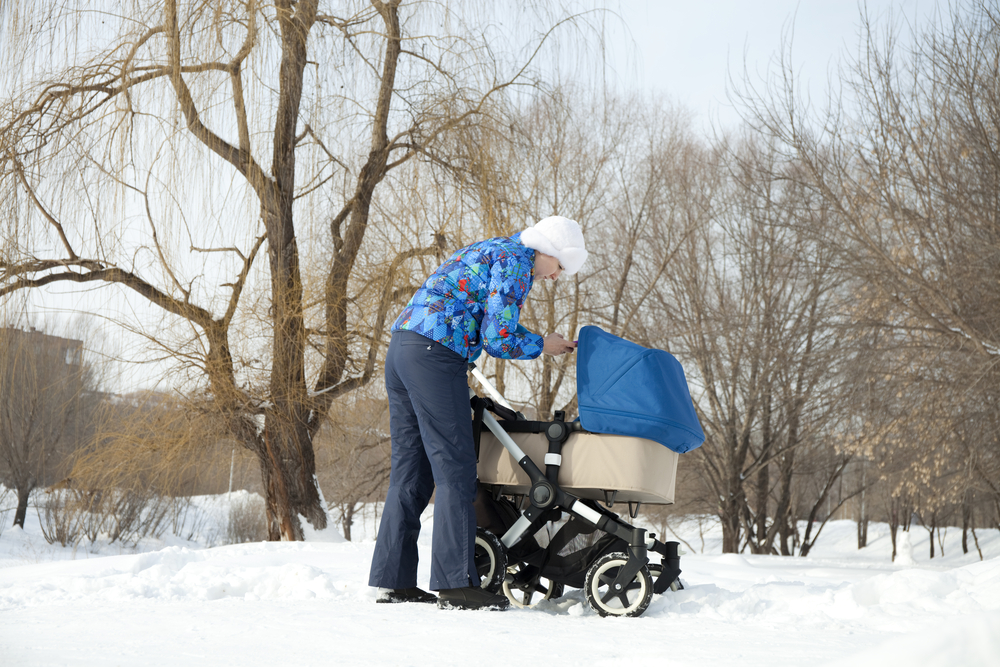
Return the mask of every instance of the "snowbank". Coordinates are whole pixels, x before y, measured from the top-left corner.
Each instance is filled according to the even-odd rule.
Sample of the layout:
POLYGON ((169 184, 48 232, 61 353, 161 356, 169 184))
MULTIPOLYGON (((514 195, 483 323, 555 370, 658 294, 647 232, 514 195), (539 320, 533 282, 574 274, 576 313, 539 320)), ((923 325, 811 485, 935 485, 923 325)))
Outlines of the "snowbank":
MULTIPOLYGON (((957 529, 942 558, 926 559, 918 531, 911 533, 915 565, 892 564, 885 526, 872 526, 872 544, 862 552, 853 547, 854 527, 849 521, 830 524, 810 558, 788 558, 717 553, 711 531, 683 535, 693 547, 705 536, 706 553, 688 553, 682 559, 684 590, 656 597, 643 617, 632 619, 601 619, 586 605, 581 590, 531 609, 495 613, 442 611, 431 605, 376 605, 367 581, 375 523, 357 525, 358 542, 347 542, 327 531, 302 544, 256 543, 210 547, 174 536, 138 544, 133 553, 120 545, 97 545, 96 550, 55 548, 42 541, 30 522, 26 531, 8 528, 0 538, 0 661, 4 665, 240 665, 244 667, 324 664, 461 665, 503 652, 559 664, 620 665, 629 660, 660 660, 675 665, 886 665, 994 665, 1000 650, 1000 542, 995 535, 979 535, 987 560, 960 552, 957 529)), ((420 581, 427 583, 432 507, 421 535, 420 581)), ((197 502, 217 522, 225 515, 218 498, 197 502)))

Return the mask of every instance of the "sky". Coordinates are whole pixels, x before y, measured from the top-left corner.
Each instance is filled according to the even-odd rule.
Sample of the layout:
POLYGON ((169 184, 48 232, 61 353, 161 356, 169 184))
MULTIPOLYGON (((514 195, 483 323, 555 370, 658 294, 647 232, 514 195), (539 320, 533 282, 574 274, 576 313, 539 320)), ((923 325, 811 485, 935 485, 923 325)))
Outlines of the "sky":
POLYGON ((829 73, 836 73, 839 61, 851 53, 856 53, 860 34, 862 6, 880 26, 891 20, 905 31, 908 22, 920 23, 935 11, 948 5, 938 0, 869 0, 861 6, 852 0, 688 0, 622 0, 616 5, 623 29, 610 25, 608 59, 610 68, 621 77, 624 87, 667 95, 694 113, 698 122, 724 127, 740 120, 736 110, 726 97, 729 78, 742 79, 744 63, 752 78, 763 75, 784 44, 791 40, 793 65, 813 98, 817 102, 825 93, 829 73))
MULTIPOLYGON (((731 78, 742 78, 744 63, 752 77, 762 76, 790 38, 793 64, 803 84, 808 85, 814 99, 822 97, 830 72, 835 72, 839 61, 858 45, 861 8, 852 0, 641 0, 581 0, 584 6, 610 7, 611 12, 604 15, 606 77, 619 89, 669 97, 692 113, 695 126, 709 133, 738 123, 738 112, 726 97, 731 78)), ((867 12, 883 24, 891 11, 897 26, 919 20, 945 4, 939 0, 867 0, 867 12)), ((47 297, 48 307, 37 311, 33 324, 51 329, 51 323, 64 320, 78 308, 83 290, 78 286, 54 291, 72 294, 66 299, 47 297)), ((172 382, 160 365, 131 366, 123 371, 132 378, 125 383, 149 386, 172 382)), ((109 354, 138 355, 147 342, 141 337, 115 335, 108 340, 120 341, 124 349, 107 350, 109 354)), ((104 309, 116 307, 126 312, 104 312, 105 316, 123 315, 128 320, 134 301, 105 301, 104 309)), ((589 34, 582 47, 597 52, 599 39, 589 34)), ((87 337, 86 333, 59 330, 55 332, 72 337, 87 337)), ((94 292, 96 298, 107 299, 108 290, 94 292)))

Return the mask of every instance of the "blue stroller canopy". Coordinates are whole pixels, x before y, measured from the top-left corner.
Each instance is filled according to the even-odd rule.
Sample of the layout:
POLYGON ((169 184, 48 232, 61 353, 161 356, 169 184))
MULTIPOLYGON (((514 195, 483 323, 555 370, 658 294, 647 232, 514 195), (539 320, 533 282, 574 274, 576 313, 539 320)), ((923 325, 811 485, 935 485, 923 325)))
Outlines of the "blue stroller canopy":
POLYGON ((645 438, 659 443, 678 453, 683 453, 699 447, 706 439, 697 417, 681 365, 672 355, 662 350, 648 349, 613 335, 595 326, 586 326, 580 332, 577 353, 577 389, 580 419, 583 427, 590 432, 645 438))

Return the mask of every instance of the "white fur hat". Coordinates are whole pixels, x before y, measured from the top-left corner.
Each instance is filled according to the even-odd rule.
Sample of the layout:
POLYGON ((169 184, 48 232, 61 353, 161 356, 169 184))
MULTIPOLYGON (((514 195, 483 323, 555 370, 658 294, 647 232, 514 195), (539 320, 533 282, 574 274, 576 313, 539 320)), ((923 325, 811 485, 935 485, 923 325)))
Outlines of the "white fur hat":
POLYGON ((588 257, 581 228, 577 222, 561 216, 551 216, 538 221, 535 225, 524 230, 521 234, 521 242, 527 247, 548 255, 556 257, 560 262, 566 274, 572 275, 578 272, 588 257))

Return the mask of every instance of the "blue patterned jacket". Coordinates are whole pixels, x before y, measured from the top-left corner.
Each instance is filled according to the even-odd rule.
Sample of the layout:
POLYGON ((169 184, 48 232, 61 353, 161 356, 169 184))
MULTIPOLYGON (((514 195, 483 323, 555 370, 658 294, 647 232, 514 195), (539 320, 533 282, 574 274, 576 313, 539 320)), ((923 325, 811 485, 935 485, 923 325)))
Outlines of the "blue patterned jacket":
POLYGON ((473 361, 483 349, 492 356, 508 359, 531 359, 540 356, 544 341, 542 336, 530 332, 518 323, 521 308, 533 282, 534 250, 522 245, 519 232, 511 237, 493 238, 475 243, 457 251, 434 272, 417 291, 392 326, 392 331, 407 330, 415 332, 441 343, 465 358, 473 361))

